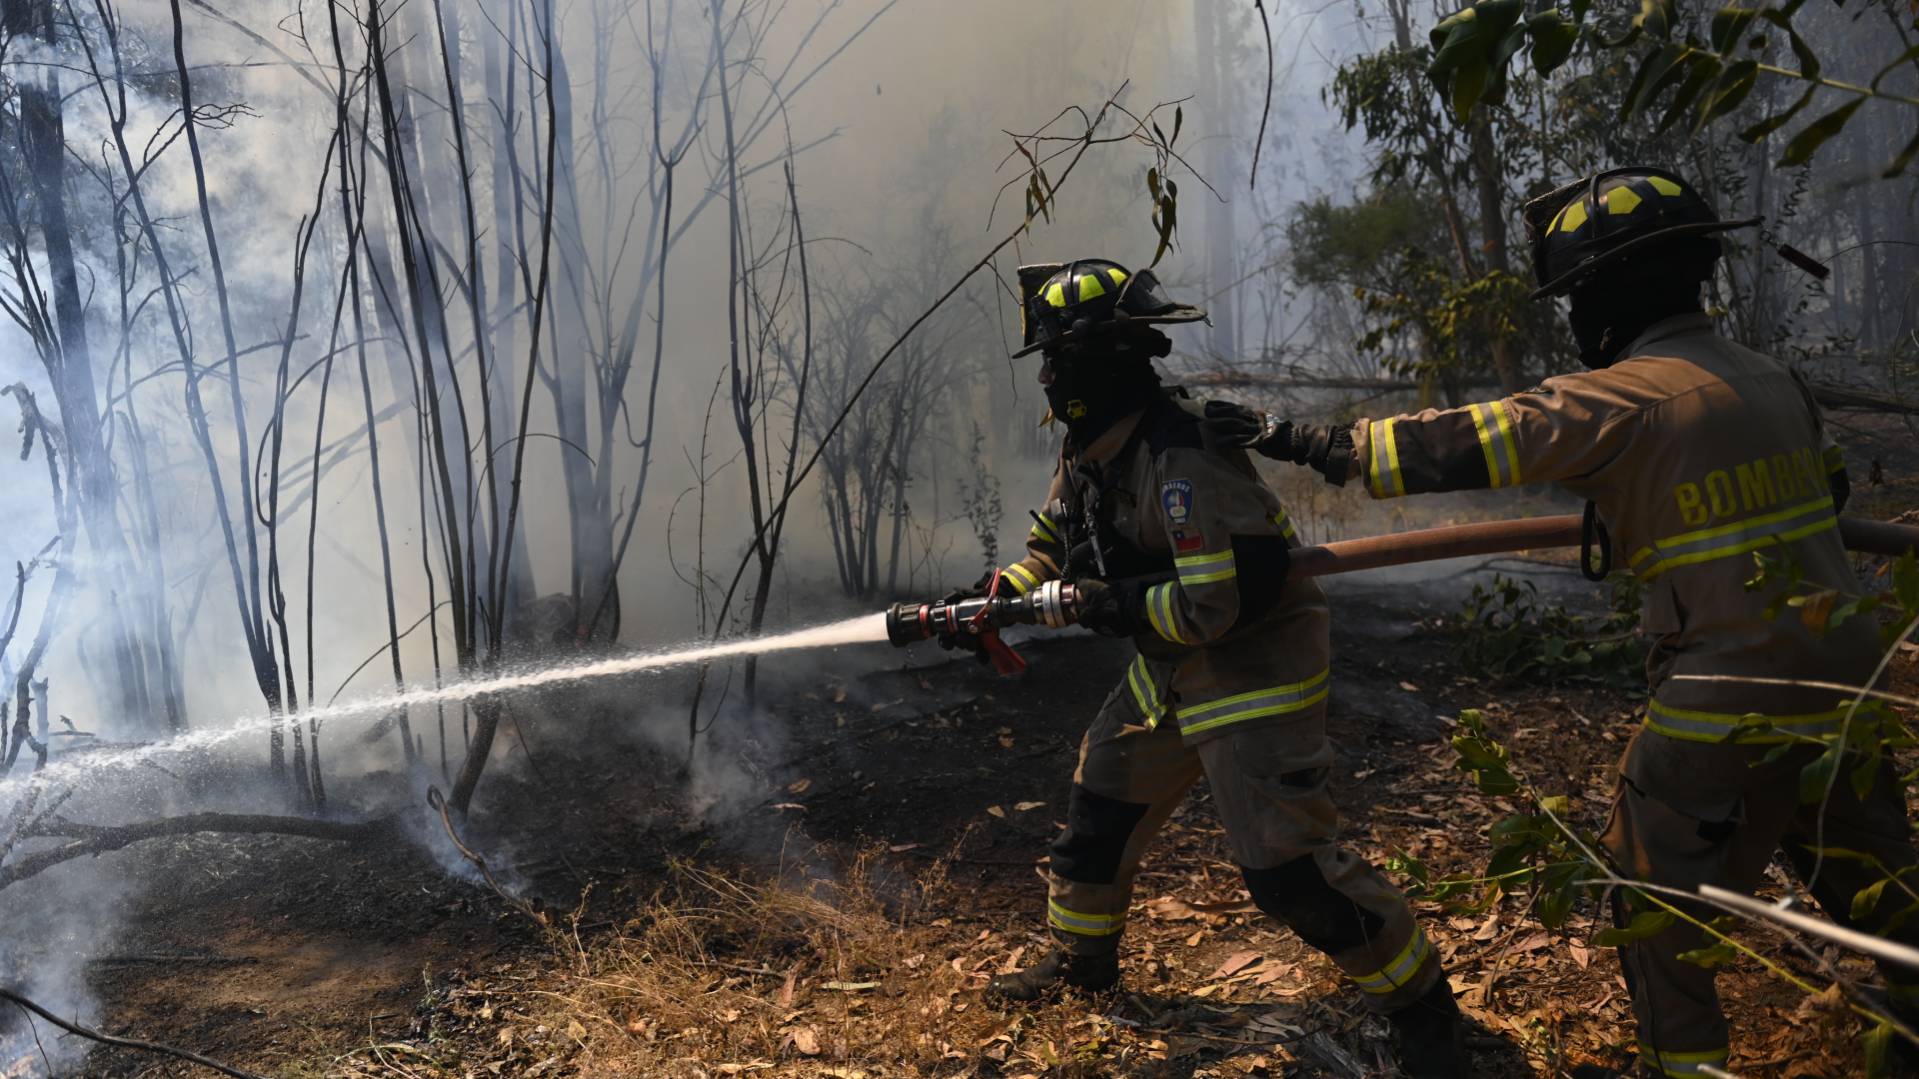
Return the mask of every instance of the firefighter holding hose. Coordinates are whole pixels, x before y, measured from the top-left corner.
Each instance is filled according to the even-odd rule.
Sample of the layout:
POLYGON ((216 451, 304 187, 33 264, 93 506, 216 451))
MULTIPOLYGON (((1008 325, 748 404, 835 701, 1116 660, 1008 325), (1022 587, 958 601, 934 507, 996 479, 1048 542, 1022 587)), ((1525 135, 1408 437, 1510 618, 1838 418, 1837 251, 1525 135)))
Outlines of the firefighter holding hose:
MULTIPOLYGON (((1823 802, 1801 803, 1800 772, 1849 721, 1849 700, 1831 690, 1739 682, 1741 676, 1866 685, 1880 651, 1870 618, 1815 630, 1792 609, 1772 617, 1768 590, 1748 588, 1755 554, 1791 560, 1808 584, 1859 594, 1835 524, 1848 492, 1843 464, 1808 388, 1787 365, 1717 335, 1699 299, 1722 253, 1716 233, 1757 223, 1721 220, 1689 183, 1653 167, 1599 172, 1526 204, 1537 298, 1570 297, 1570 324, 1587 371, 1550 378, 1535 389, 1494 401, 1336 426, 1297 425, 1216 401, 1207 406, 1207 437, 1319 470, 1333 485, 1361 479, 1374 498, 1551 481, 1588 500, 1588 530, 1646 585, 1641 627, 1653 640, 1647 667, 1652 690, 1643 725, 1624 753, 1603 846, 1623 876, 1690 892, 1703 882, 1749 892, 1781 846, 1833 920, 1880 932, 1904 904, 1886 900, 1852 917, 1860 890, 1915 863, 1901 787, 1889 764, 1880 764, 1870 790, 1856 794, 1847 762, 1823 802), (1854 857, 1818 857, 1821 844, 1877 858, 1884 872, 1854 857)), ((1646 1076, 1693 1076, 1727 1065, 1729 1036, 1710 969, 1680 957, 1708 942, 1684 919, 1620 948, 1637 1022, 1640 1068, 1646 1076)), ((1886 967, 1895 1013, 1910 1017, 1919 1003, 1919 972, 1886 967)), ((1621 924, 1651 904, 1624 891, 1613 898, 1621 924)), ((1892 935, 1919 945, 1919 921, 1906 921, 1892 935)))
MULTIPOLYGON (((1373 866, 1339 845, 1327 778, 1335 755, 1325 731, 1329 670, 1328 610, 1316 583, 1286 577, 1287 549, 1296 542, 1285 512, 1241 449, 1203 446, 1199 410, 1161 385, 1151 361, 1168 353, 1172 342, 1154 325, 1202 320, 1204 311, 1167 300, 1150 270, 1133 272, 1103 259, 1020 268, 1025 346, 1016 355, 1043 353, 1039 382, 1067 432, 1044 513, 1035 514, 1026 557, 988 579, 996 595, 1026 594, 1058 580, 1073 583, 1080 623, 1099 633, 1133 639, 1138 653, 1083 737, 1064 830, 1051 847, 1046 921, 1059 947, 1033 967, 992 981, 988 993, 1004 1001, 1034 1001, 1066 990, 1103 991, 1119 982, 1118 951, 1137 867, 1144 850, 1193 782, 1206 775, 1233 854, 1256 905, 1330 957, 1396 1029, 1406 1070, 1415 1076, 1466 1076, 1458 1010, 1434 949, 1399 892, 1373 866)), ((944 643, 976 644, 962 633, 944 643)))

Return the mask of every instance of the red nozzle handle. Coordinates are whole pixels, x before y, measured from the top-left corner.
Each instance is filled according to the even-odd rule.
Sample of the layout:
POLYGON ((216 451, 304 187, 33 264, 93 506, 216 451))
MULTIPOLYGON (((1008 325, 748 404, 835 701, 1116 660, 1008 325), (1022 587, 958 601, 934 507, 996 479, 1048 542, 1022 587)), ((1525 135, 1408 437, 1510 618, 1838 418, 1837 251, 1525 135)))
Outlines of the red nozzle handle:
POLYGON ((997 630, 988 630, 978 634, 981 646, 992 662, 997 672, 1003 676, 1017 675, 1027 669, 1027 664, 1023 657, 1002 640, 997 630))

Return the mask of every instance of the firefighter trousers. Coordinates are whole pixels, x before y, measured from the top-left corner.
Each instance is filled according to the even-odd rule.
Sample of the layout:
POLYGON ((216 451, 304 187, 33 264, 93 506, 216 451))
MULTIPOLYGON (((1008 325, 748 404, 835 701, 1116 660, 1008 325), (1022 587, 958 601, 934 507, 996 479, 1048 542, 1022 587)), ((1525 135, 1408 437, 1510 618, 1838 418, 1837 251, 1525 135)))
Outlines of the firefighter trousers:
MULTIPOLYGON (((1704 882, 1745 893, 1754 890, 1780 847, 1827 915, 1836 922, 1919 947, 1919 918, 1885 932, 1885 925, 1908 904, 1892 887, 1859 918, 1852 917, 1856 894, 1916 860, 1900 787, 1890 766, 1882 766, 1864 798, 1854 794, 1850 765, 1842 766, 1821 822, 1820 805, 1799 803, 1800 772, 1818 750, 1797 750, 1770 764, 1759 760, 1768 748, 1686 741, 1643 730, 1629 743, 1603 845, 1623 876, 1691 892, 1704 882), (1886 871, 1863 859, 1877 859, 1886 871)), ((1654 1073, 1677 1077, 1703 1074, 1701 1064, 1725 1067, 1729 1036, 1716 990, 1714 971, 1679 956, 1713 942, 1682 918, 1660 932, 1620 948, 1622 967, 1632 996, 1641 1058, 1654 1073)), ((1919 1003, 1919 973, 1887 965, 1882 968, 1896 1006, 1903 1012, 1919 1003)), ((1658 908, 1624 891, 1614 896, 1615 919, 1625 925, 1637 911, 1658 908)), ((1681 906, 1704 922, 1719 915, 1708 907, 1681 906)))
POLYGON ((1206 775, 1232 851, 1255 903, 1333 961, 1363 992, 1371 1007, 1386 1012, 1414 1001, 1442 975, 1438 959, 1401 893, 1371 864, 1337 845, 1336 811, 1325 784, 1335 754, 1325 732, 1325 704, 1188 746, 1170 714, 1150 728, 1138 722, 1122 687, 1109 696, 1082 741, 1065 828, 1053 845, 1049 874, 1048 923, 1058 942, 1074 954, 1112 953, 1124 929, 1135 874, 1146 847, 1199 776, 1206 775))

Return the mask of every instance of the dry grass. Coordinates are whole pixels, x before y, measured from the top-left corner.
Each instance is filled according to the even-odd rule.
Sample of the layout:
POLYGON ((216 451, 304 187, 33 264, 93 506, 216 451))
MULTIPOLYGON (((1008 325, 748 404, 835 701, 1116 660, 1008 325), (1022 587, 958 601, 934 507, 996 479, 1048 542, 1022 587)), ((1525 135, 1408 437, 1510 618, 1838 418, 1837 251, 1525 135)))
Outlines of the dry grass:
MULTIPOLYGON (((937 865, 916 879, 903 879, 868 855, 830 881, 791 874, 780 880, 752 884, 686 863, 673 865, 670 882, 627 924, 595 936, 555 933, 558 964, 522 988, 508 982, 454 990, 448 1002, 455 1015, 502 1024, 495 1040, 506 1053, 505 1074, 532 1074, 532 1070, 597 1076, 702 1077, 753 1074, 836 1077, 977 1074, 984 1063, 993 1073, 1111 1074, 1114 1026, 1078 1005, 1007 1014, 982 1006, 976 991, 990 975, 1020 963, 1025 952, 983 932, 966 945, 936 908, 951 908, 953 898, 937 865), (1104 1061, 1100 1067, 1071 1067, 1074 1056, 1104 1061)), ((1140 1052, 1164 1051, 1141 1039, 1140 1052)))

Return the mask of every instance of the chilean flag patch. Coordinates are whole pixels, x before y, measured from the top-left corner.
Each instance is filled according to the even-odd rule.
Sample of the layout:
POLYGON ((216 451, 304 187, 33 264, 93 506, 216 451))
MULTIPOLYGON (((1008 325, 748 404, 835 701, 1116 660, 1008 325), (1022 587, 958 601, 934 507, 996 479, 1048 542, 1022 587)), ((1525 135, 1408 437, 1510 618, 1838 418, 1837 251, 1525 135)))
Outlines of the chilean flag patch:
POLYGON ((1163 506, 1170 524, 1176 528, 1185 525, 1191 517, 1193 498, 1193 486, 1188 479, 1173 479, 1163 482, 1161 495, 1163 506))

